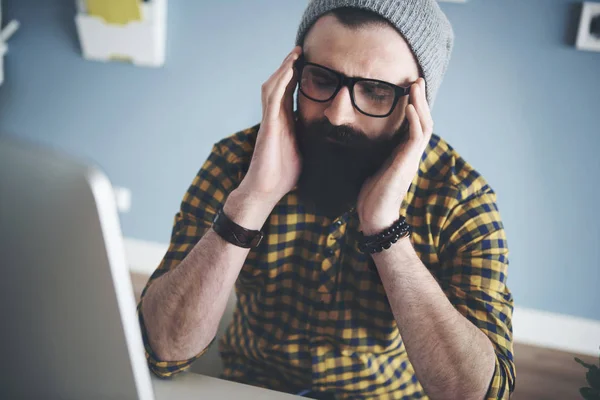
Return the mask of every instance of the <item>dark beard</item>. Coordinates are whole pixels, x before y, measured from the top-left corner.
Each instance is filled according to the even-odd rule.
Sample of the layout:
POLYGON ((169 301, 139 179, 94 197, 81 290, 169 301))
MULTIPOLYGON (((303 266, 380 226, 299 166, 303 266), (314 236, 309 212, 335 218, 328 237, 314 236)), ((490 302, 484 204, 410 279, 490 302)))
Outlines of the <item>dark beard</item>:
POLYGON ((303 159, 301 174, 298 183, 298 196, 312 212, 334 219, 355 207, 360 191, 366 179, 375 174, 382 166, 398 145, 408 136, 408 125, 407 120, 394 135, 381 135, 386 139, 370 139, 363 133, 347 126, 333 126, 326 118, 305 124, 299 114, 296 124, 296 136, 300 153, 303 159), (342 143, 332 143, 325 139, 331 138, 342 143))

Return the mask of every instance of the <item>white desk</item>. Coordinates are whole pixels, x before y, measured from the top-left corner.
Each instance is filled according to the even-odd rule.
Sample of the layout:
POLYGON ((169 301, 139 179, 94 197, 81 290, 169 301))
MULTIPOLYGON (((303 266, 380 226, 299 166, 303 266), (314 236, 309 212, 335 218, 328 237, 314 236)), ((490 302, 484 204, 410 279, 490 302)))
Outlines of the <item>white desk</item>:
POLYGON ((156 400, 183 400, 216 399, 225 400, 229 399, 284 400, 300 399, 302 397, 243 384, 228 381, 187 372, 165 381, 152 375, 152 382, 154 387, 156 400))

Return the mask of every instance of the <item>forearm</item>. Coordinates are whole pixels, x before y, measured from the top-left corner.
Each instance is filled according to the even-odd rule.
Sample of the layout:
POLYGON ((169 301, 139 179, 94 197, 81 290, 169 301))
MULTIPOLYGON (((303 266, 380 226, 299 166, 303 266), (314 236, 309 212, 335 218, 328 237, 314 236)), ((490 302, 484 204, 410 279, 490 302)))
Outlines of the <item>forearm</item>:
POLYGON ((430 398, 435 399, 481 399, 485 398, 495 368, 495 352, 488 337, 456 310, 450 302, 435 279, 419 259, 409 239, 402 239, 388 250, 373 255, 391 307, 401 334, 410 360, 415 369, 418 378, 430 398))
MULTIPOLYGON (((210 228, 181 263, 175 268, 152 283, 145 294, 142 304, 142 311, 150 345, 158 357, 164 361, 184 360, 193 357, 209 345, 216 333, 234 284, 250 250, 231 245, 210 228)), ((273 207, 248 198, 238 192, 233 191, 224 206, 225 213, 236 223, 249 229, 260 229, 273 207)))

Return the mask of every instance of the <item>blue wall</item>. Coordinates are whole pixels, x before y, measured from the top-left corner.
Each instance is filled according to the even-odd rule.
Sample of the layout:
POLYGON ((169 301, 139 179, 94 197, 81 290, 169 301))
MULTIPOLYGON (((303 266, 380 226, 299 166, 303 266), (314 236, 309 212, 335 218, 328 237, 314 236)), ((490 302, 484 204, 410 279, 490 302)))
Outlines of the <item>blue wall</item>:
MULTIPOLYGON (((145 69, 117 63, 103 64, 81 59, 73 21, 74 0, 4 0, 5 18, 18 18, 23 26, 12 39, 5 63, 6 81, 0 89, 0 134, 18 136, 57 147, 98 162, 116 185, 131 188, 133 195, 132 211, 121 218, 125 236, 163 242, 168 241, 172 219, 183 194, 216 140, 260 121, 260 86, 292 48, 296 29, 306 2, 273 0, 211 2, 191 0, 170 0, 168 22, 167 65, 160 69, 145 69)), ((443 4, 455 28, 457 39, 452 63, 434 110, 437 131, 486 177, 497 192, 511 250, 510 284, 519 305, 600 320, 600 220, 595 202, 600 196, 600 125, 600 53, 577 52, 572 45, 580 7, 566 0, 472 0, 464 5, 443 4)))

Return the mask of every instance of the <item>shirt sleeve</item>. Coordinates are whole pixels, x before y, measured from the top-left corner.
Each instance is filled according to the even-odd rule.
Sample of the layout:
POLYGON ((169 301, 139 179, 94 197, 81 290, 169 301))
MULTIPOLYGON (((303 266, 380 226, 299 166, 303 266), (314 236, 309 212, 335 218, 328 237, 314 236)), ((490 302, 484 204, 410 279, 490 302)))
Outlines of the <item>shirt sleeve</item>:
POLYGON ((506 285, 509 253, 505 233, 496 204, 495 192, 487 186, 482 192, 473 195, 452 209, 442 229, 440 241, 443 245, 440 249, 441 270, 438 278, 444 291, 455 308, 486 335, 494 346, 496 356, 495 371, 487 394, 486 399, 509 399, 510 394, 514 391, 516 375, 513 356, 512 320, 513 304, 513 297, 506 285))
POLYGON ((151 276, 142 293, 137 309, 147 361, 151 371, 159 377, 164 378, 170 377, 189 368, 194 361, 204 354, 210 345, 200 353, 187 360, 173 361, 163 361, 158 358, 150 346, 141 308, 145 294, 154 281, 169 271, 177 267, 206 232, 211 228, 214 217, 218 211, 223 205, 228 194, 236 187, 235 168, 223 155, 221 147, 218 143, 213 148, 209 156, 198 173, 183 198, 179 211, 175 217, 169 247, 159 266, 151 276))

